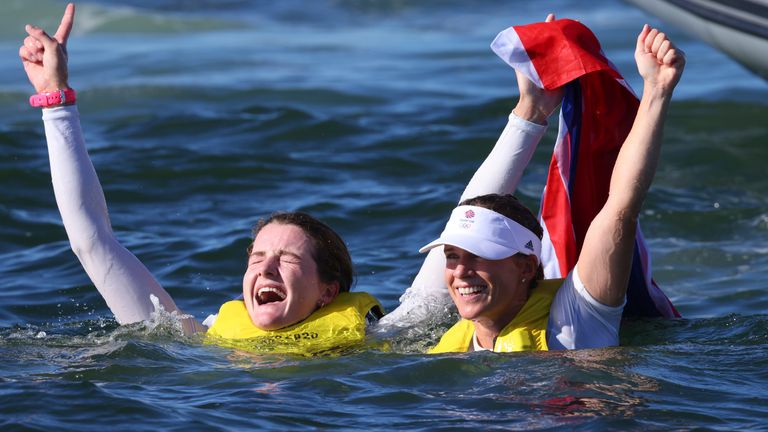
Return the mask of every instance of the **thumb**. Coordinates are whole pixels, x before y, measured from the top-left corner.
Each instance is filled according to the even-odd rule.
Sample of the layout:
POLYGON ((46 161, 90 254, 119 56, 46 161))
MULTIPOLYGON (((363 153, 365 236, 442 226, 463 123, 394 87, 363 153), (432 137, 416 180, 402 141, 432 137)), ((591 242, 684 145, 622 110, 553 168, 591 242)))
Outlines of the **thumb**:
POLYGON ((650 32, 650 27, 648 24, 644 24, 643 28, 637 38, 636 45, 636 54, 640 54, 645 53, 645 40, 650 32))

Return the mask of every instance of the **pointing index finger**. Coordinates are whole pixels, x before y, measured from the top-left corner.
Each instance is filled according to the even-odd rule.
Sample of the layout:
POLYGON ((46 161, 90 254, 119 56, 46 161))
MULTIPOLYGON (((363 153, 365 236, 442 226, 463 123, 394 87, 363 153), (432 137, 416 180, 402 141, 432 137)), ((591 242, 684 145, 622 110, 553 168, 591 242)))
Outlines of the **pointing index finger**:
POLYGON ((54 38, 61 44, 66 46, 66 44, 74 23, 75 7, 74 3, 69 3, 66 8, 60 24, 55 34, 54 33, 54 38))

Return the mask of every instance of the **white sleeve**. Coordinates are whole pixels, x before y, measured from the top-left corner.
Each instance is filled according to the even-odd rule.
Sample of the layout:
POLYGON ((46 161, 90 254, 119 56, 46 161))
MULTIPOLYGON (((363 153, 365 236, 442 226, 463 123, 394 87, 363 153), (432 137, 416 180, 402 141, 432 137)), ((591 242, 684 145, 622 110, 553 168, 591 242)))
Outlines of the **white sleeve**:
POLYGON ((53 186, 56 200, 71 246, 91 280, 107 303, 119 323, 124 324, 148 319, 154 310, 150 295, 156 296, 166 311, 171 312, 178 310, 172 299, 142 263, 116 240, 113 234, 102 189, 85 147, 77 109, 74 105, 42 110, 48 147, 53 186))
POLYGON ((501 194, 510 194, 514 193, 525 169, 533 156, 537 145, 545 133, 547 126, 529 122, 513 114, 510 114, 506 125, 495 145, 484 161, 475 173, 462 194, 459 202, 477 196, 494 193, 501 194))
POLYGON ((599 348, 619 345, 619 330, 624 304, 615 307, 607 306, 599 302, 589 294, 579 276, 576 266, 567 277, 558 291, 552 304, 547 329, 547 343, 550 350, 599 348))
MULTIPOLYGON (((510 194, 514 192, 525 168, 531 160, 537 145, 545 133, 547 126, 531 123, 510 113, 507 124, 492 150, 475 173, 461 196, 460 201, 477 196, 491 193, 510 194)), ((451 306, 451 300, 444 281, 445 259, 441 248, 435 248, 430 251, 412 284, 400 298, 400 305, 393 311, 382 318, 379 322, 380 327, 392 326, 405 327, 428 319, 436 314, 444 315, 451 306)))
POLYGON ((202 321, 202 325, 206 327, 207 328, 211 328, 214 324, 218 316, 218 314, 209 314, 206 318, 206 319, 202 321))

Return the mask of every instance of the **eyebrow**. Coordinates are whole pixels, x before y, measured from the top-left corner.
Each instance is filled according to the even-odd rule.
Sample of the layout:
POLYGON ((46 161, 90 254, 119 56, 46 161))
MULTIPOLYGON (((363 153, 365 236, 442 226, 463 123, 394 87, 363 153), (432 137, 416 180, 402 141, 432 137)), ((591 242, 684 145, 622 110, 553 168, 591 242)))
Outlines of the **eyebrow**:
MULTIPOLYGON (((282 250, 275 251, 278 256, 286 255, 299 259, 303 258, 298 254, 297 253, 280 249, 282 250)), ((266 251, 251 251, 250 256, 257 256, 261 257, 266 255, 266 251)))
POLYGON ((444 245, 444 249, 443 250, 445 254, 453 252, 456 253, 456 251, 461 250, 462 250, 467 253, 470 257, 480 258, 482 258, 477 255, 473 253, 455 246, 449 245, 444 245))

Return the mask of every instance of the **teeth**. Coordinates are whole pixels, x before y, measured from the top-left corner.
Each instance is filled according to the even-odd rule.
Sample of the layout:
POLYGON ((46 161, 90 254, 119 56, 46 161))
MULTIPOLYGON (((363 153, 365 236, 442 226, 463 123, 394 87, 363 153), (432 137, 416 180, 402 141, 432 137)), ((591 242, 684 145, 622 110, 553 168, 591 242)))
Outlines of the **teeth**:
POLYGON ((483 291, 484 287, 478 286, 472 286, 470 287, 460 287, 457 289, 460 295, 469 295, 477 293, 483 291))
POLYGON ((277 294, 280 298, 284 300, 286 298, 286 294, 282 291, 276 288, 272 287, 263 287, 258 290, 257 295, 260 296, 265 293, 270 292, 277 294))

